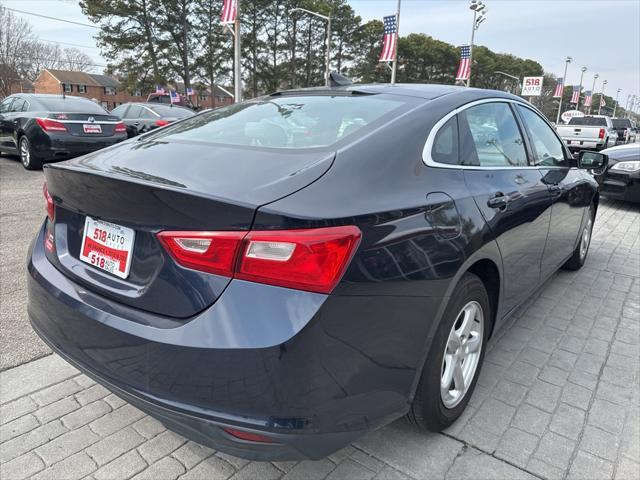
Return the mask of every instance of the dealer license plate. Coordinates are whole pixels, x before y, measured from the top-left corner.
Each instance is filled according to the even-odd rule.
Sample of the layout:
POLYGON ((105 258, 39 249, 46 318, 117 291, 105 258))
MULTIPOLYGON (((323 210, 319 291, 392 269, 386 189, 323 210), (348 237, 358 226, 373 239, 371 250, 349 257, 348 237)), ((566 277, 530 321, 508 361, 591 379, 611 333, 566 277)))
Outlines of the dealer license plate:
POLYGON ((123 279, 129 275, 135 231, 132 229, 115 224, 91 218, 87 216, 84 229, 80 260, 123 279))
POLYGON ((97 124, 83 124, 83 127, 84 133, 97 134, 101 134, 102 132, 101 125, 97 124))

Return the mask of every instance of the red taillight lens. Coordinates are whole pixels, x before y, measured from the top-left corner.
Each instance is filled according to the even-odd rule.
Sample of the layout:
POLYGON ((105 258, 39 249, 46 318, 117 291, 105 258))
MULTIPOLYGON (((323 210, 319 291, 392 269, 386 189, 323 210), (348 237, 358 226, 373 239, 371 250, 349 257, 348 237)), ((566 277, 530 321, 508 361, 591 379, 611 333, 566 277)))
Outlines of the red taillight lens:
POLYGON ((360 230, 354 226, 335 227, 312 229, 237 232, 160 232, 158 237, 168 251, 179 264, 194 269, 250 281, 322 293, 330 293, 340 280, 358 246, 361 236, 360 230))
POLYGON ((63 123, 47 118, 36 118, 35 120, 42 129, 47 132, 55 132, 62 133, 62 132, 66 133, 67 129, 63 123))
POLYGON ((54 222, 55 212, 55 205, 51 196, 48 190, 47 182, 44 182, 43 187, 43 193, 45 201, 45 207, 48 219, 54 222))
POLYGON ((602 127, 599 131, 599 138, 602 139, 604 138, 605 134, 605 129, 603 128, 602 127))
POLYGON ((156 126, 160 127, 168 125, 171 122, 169 122, 165 120, 156 120, 155 123, 156 126))
POLYGON ((114 130, 115 133, 126 133, 126 125, 122 122, 120 122, 116 124, 114 130))
POLYGON ((273 440, 263 435, 258 434, 233 428, 226 427, 221 429, 233 437, 250 442, 265 443, 275 443, 273 440))
POLYGON ((243 239, 247 232, 179 232, 161 232, 157 234, 159 239, 174 259, 182 266, 229 277, 233 276, 235 261, 243 239))

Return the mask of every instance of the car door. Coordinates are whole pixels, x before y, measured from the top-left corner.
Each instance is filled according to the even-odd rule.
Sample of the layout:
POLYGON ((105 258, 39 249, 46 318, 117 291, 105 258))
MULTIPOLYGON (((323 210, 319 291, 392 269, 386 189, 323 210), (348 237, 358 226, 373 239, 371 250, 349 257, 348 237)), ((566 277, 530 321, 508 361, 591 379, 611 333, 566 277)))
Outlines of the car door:
POLYGON ((553 128, 535 111, 523 105, 518 105, 517 109, 523 123, 532 147, 533 163, 540 171, 543 181, 552 195, 552 210, 550 228, 542 263, 542 277, 546 278, 561 266, 572 253, 575 247, 584 216, 591 202, 592 190, 585 180, 585 172, 576 167, 553 128))
POLYGON ((6 135, 5 139, 5 143, 8 149, 17 151, 18 146, 17 143, 17 132, 19 125, 19 120, 27 106, 26 100, 17 96, 10 107, 10 111, 5 114, 5 131, 6 135))
POLYGON ((525 138, 509 101, 484 102, 465 109, 458 114, 461 156, 462 161, 467 165, 464 170, 465 181, 478 207, 496 239, 503 261, 503 275, 502 288, 504 312, 508 312, 527 298, 540 282, 540 269, 551 216, 551 196, 539 170, 530 166, 525 138))
POLYGON ((16 97, 9 97, 0 102, 0 150, 6 151, 11 149, 10 144, 14 143, 9 138, 13 128, 13 121, 11 111, 11 107, 16 97))
POLYGON ((158 126, 156 123, 160 118, 160 116, 150 108, 142 106, 141 111, 140 125, 144 129, 140 132, 146 132, 155 128, 158 126))

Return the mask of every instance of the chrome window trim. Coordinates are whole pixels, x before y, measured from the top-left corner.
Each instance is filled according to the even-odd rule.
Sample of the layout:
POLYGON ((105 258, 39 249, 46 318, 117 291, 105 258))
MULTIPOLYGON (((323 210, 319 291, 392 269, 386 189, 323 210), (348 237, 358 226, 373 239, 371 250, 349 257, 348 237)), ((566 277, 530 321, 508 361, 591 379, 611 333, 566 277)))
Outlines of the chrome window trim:
POLYGON ((149 112, 153 115, 158 118, 161 118, 161 115, 154 111, 150 108, 144 105, 140 105, 141 108, 148 111, 149 112))
MULTIPOLYGON (((54 118, 52 119, 55 120, 60 123, 67 124, 90 124, 92 123, 86 120, 61 120, 54 118)), ((108 125, 112 124, 114 125, 121 122, 117 121, 95 121, 94 124, 108 125)))
MULTIPOLYGON (((553 168, 568 168, 557 166, 539 166, 535 165, 519 166, 494 166, 454 165, 437 162, 431 158, 431 153, 436 136, 445 123, 459 113, 469 108, 486 103, 504 103, 521 105, 531 109, 535 112, 535 109, 529 106, 524 102, 512 99, 496 97, 482 99, 470 102, 455 109, 444 116, 437 122, 431 130, 427 138, 422 154, 423 163, 429 167, 451 169, 474 170, 503 170, 526 169, 553 168)), ((523 142, 528 142, 528 138, 523 137, 523 142)), ((514 114, 514 119, 517 123, 517 119, 514 114)))

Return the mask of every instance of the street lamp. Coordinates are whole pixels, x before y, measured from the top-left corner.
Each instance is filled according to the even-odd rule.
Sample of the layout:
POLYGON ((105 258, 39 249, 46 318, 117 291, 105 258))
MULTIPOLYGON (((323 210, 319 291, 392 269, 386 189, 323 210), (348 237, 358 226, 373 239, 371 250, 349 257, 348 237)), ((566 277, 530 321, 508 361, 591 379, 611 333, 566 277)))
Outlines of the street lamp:
POLYGON ((613 112, 612 114, 612 118, 616 117, 615 116, 618 104, 618 101, 619 95, 622 89, 620 88, 618 88, 616 94, 616 95, 613 112))
POLYGON ((591 114, 592 104, 593 106, 593 100, 595 92, 595 87, 596 81, 599 77, 599 74, 595 74, 593 80, 593 82, 591 92, 591 101, 589 106, 588 107, 588 112, 586 112, 584 113, 591 114))
POLYGON ((598 116, 599 115, 601 114, 602 102, 606 85, 609 82, 606 80, 604 80, 600 97, 598 112, 598 116))
POLYGON ((289 11, 292 13, 299 11, 304 12, 310 15, 315 16, 322 19, 327 22, 326 55, 325 76, 325 80, 326 86, 330 86, 330 59, 331 37, 331 14, 326 16, 319 13, 315 12, 302 8, 294 8, 289 11))
POLYGON ((578 93, 579 92, 578 98, 578 102, 576 106, 576 110, 580 110, 579 106, 580 102, 580 97, 582 89, 582 85, 584 74, 587 70, 587 67, 583 66, 581 69, 581 73, 579 87, 578 93))
POLYGON ((471 0, 469 8, 473 11, 473 19, 471 39, 470 45, 469 68, 469 77, 466 82, 466 86, 469 87, 470 83, 472 64, 473 66, 473 49, 474 45, 475 31, 479 29, 480 24, 486 20, 486 15, 488 12, 486 5, 480 0, 471 0))
POLYGON ((559 100, 559 104, 556 122, 556 124, 559 124, 562 107, 563 96, 564 94, 564 87, 567 83, 567 71, 569 63, 571 63, 573 59, 569 56, 567 56, 565 61, 565 65, 563 81, 563 90, 559 100))
MULTIPOLYGON (((520 78, 516 76, 509 74, 505 72, 499 71, 495 71, 494 74, 502 75, 514 80, 517 82, 517 87, 515 88, 519 88, 520 86, 520 78)), ((514 93, 517 94, 517 92, 514 93)))

